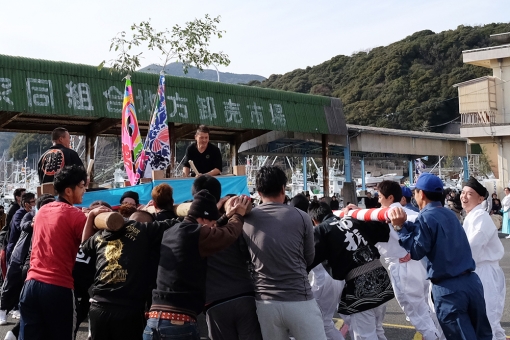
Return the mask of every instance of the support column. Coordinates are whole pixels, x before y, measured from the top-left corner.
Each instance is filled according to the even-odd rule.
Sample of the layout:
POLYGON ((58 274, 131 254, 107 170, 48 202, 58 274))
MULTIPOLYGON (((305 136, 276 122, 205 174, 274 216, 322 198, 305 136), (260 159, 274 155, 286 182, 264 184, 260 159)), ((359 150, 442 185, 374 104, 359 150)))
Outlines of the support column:
POLYGON ((345 180, 342 191, 343 201, 344 207, 348 203, 352 203, 357 204, 356 182, 352 182, 351 167, 351 158, 349 141, 349 137, 347 135, 347 146, 343 148, 344 158, 344 172, 345 180))
POLYGON ((306 193, 307 189, 307 160, 306 153, 303 157, 303 189, 306 193))
POLYGON ((173 175, 175 168, 176 148, 175 127, 175 123, 171 122, 168 122, 169 136, 170 156, 170 160, 169 165, 166 170, 166 177, 168 178, 173 177, 173 175))
MULTIPOLYGON (((97 139, 96 135, 87 134, 85 137, 86 139, 85 147, 86 147, 85 153, 86 155, 86 168, 88 169, 90 163, 94 160, 95 148, 95 143, 97 139)), ((92 165, 89 175, 89 182, 94 182, 94 165, 92 165)))
POLYGON ((365 172, 365 168, 364 155, 362 155, 361 162, 361 174, 362 186, 362 190, 366 190, 366 183, 365 172))
POLYGON ((345 182, 349 183, 352 182, 351 167, 351 159, 350 148, 351 147, 348 146, 344 147, 344 168, 345 182))
POLYGON ((463 156, 462 159, 464 173, 464 177, 463 180, 468 182, 469 176, 468 160, 467 156, 463 156))
POLYGON ((323 174, 323 193, 324 197, 329 197, 329 171, 328 164, 329 146, 329 142, 328 135, 323 133, 322 138, 322 152, 323 174))
POLYGON ((409 179, 410 185, 413 185, 414 183, 414 175, 413 164, 414 160, 411 158, 409 161, 408 167, 409 173, 409 179))
POLYGON ((234 141, 229 143, 230 145, 230 151, 231 163, 232 171, 235 166, 237 166, 238 152, 238 143, 237 143, 234 141))

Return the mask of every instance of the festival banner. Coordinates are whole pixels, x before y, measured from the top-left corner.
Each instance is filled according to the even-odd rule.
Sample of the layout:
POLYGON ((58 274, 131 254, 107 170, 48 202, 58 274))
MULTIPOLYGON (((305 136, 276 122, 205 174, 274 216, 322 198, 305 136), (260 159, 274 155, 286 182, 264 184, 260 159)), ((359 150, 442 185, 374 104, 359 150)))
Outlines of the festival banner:
POLYGON ((171 154, 169 139, 169 133, 167 121, 167 113, 165 97, 165 77, 161 72, 160 76, 157 94, 157 103, 152 116, 149 129, 142 152, 136 162, 136 170, 137 168, 136 179, 137 183, 144 177, 151 177, 151 170, 164 170, 169 166, 171 154))
POLYGON ((139 156, 143 148, 135 108, 130 77, 126 75, 125 92, 122 110, 122 129, 121 133, 122 145, 122 151, 125 170, 131 185, 136 185, 136 168, 135 163, 139 156))

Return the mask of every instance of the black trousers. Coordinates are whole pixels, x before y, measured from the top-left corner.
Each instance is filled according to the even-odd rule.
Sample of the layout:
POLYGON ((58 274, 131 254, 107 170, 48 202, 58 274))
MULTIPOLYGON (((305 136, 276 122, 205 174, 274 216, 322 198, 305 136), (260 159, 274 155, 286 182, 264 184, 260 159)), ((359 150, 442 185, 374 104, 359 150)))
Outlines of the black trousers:
POLYGON ((262 340, 261 332, 256 310, 255 298, 250 296, 240 297, 221 303, 209 308, 206 313, 206 319, 209 333, 209 337, 213 340, 262 340))
POLYGON ((145 325, 145 320, 143 310, 142 308, 132 308, 121 306, 92 303, 89 313, 92 339, 95 340, 141 340, 142 338, 145 325))
POLYGON ((34 280, 30 280, 25 282, 20 298, 21 326, 19 340, 74 340, 74 335, 75 314, 74 297, 73 290, 71 289, 44 283, 34 280), (55 316, 58 316, 58 322, 55 322, 55 316))
POLYGON ((76 338, 76 336, 78 331, 81 323, 86 320, 88 316, 91 303, 89 301, 90 295, 86 292, 81 292, 75 291, 75 295, 76 317, 76 323, 74 333, 76 338))

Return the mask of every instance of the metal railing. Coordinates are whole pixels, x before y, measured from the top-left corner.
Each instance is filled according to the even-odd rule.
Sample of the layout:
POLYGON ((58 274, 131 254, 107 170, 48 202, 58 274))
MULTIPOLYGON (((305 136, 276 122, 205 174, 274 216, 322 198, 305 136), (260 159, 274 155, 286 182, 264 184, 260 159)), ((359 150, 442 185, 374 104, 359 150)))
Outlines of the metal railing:
POLYGON ((461 113, 461 125, 491 125, 496 123, 496 112, 492 111, 483 111, 481 112, 480 112, 461 113))

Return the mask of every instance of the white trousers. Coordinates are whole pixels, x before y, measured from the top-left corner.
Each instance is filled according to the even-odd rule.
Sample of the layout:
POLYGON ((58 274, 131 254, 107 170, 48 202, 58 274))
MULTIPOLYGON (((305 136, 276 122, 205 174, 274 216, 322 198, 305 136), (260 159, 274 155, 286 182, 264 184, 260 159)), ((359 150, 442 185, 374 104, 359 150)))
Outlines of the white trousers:
POLYGON ((362 312, 349 315, 341 315, 344 320, 349 326, 349 331, 351 339, 356 340, 387 340, 384 334, 384 330, 382 325, 386 310, 386 302, 378 307, 362 312))
POLYGON ((428 302, 428 296, 430 292, 430 287, 429 283, 426 279, 427 275, 425 269, 420 261, 411 260, 403 263, 397 262, 391 262, 389 266, 390 276, 396 300, 404 312, 408 320, 422 335, 425 340, 435 340, 440 338, 442 332, 437 329, 433 319, 434 311, 430 309, 428 302))
POLYGON ((345 280, 334 280, 324 268, 321 263, 311 270, 309 278, 313 294, 321 311, 326 336, 328 340, 345 340, 341 332, 336 328, 332 319, 338 308, 339 301, 345 284, 345 280))
POLYGON ((501 326, 500 322, 504 308, 505 303, 506 285, 504 273, 502 269, 499 265, 499 263, 494 262, 492 263, 486 263, 478 264, 475 271, 479 276, 483 286, 487 316, 490 322, 493 334, 493 340, 505 340, 506 338, 504 329, 501 326))

